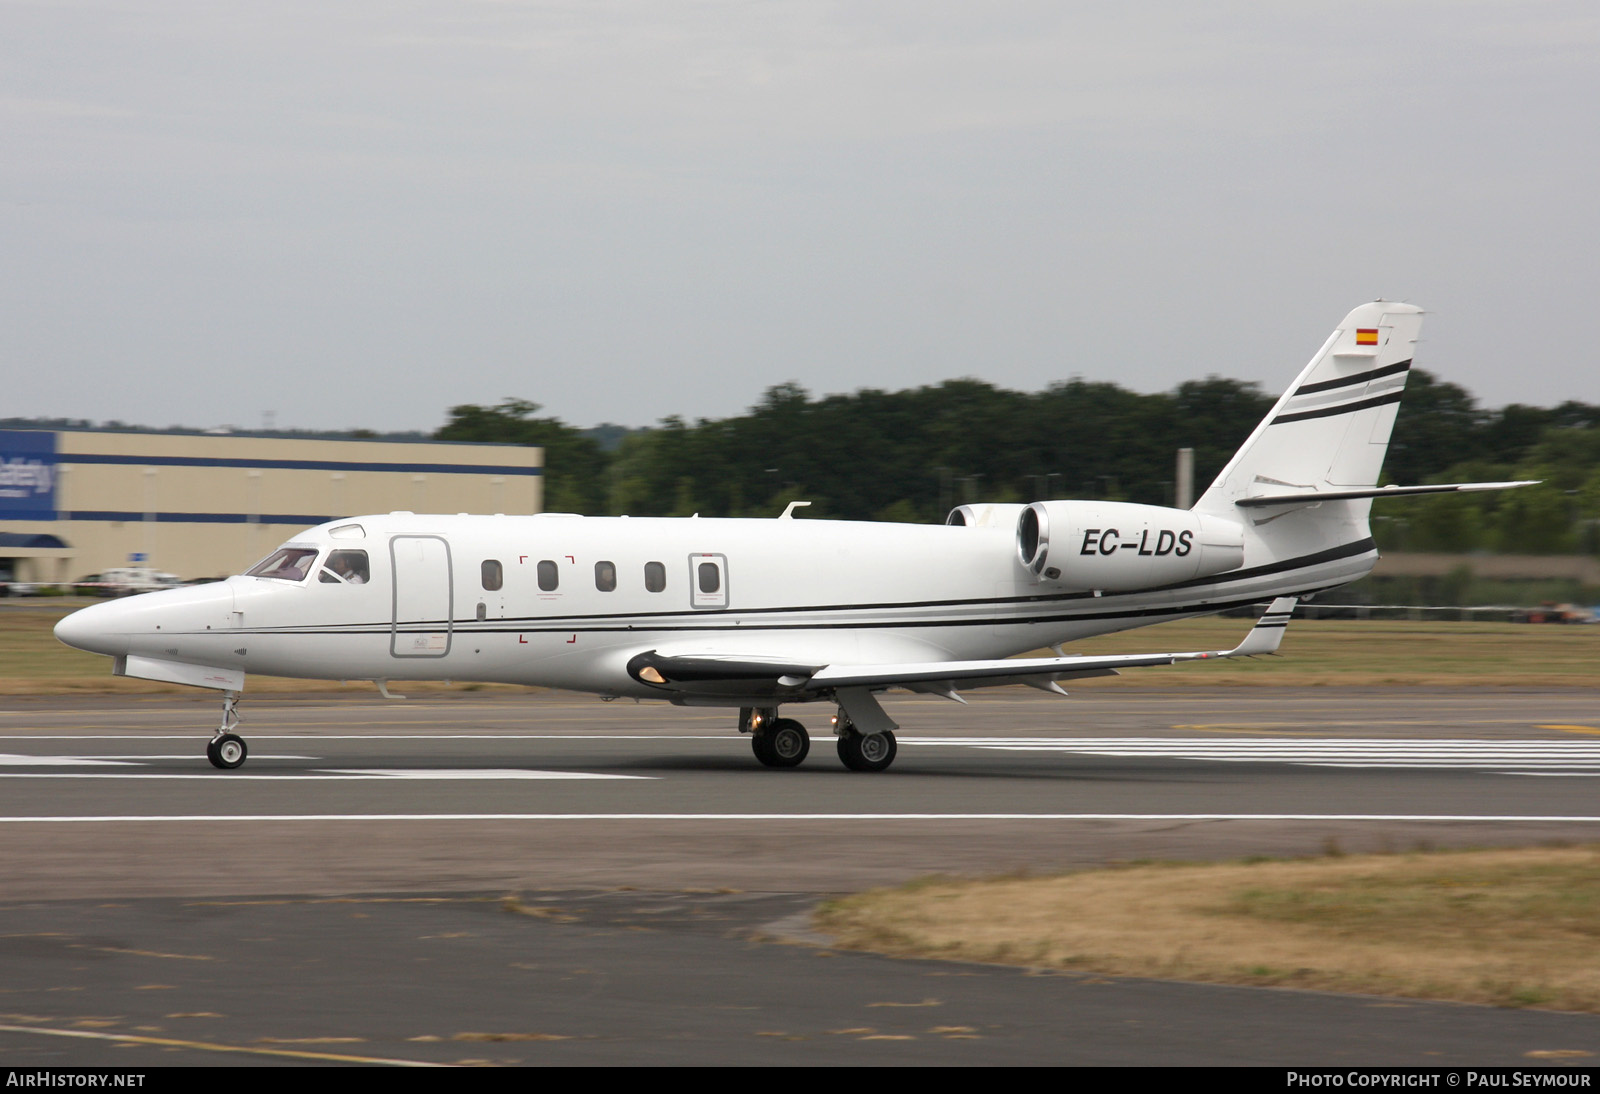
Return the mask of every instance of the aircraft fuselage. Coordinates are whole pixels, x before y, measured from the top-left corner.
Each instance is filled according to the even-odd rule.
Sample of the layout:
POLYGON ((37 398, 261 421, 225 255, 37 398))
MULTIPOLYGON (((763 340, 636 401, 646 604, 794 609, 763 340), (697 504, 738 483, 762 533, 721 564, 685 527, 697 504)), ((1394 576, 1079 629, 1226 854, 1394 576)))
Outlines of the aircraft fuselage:
POLYGON ((215 584, 152 593, 91 607, 69 618, 57 633, 72 645, 121 658, 134 675, 148 661, 300 678, 481 681, 544 686, 636 698, 679 698, 628 673, 628 661, 647 649, 686 657, 701 652, 828 663, 942 662, 1001 657, 1094 635, 1343 583, 1367 571, 1377 555, 1353 526, 1345 550, 1295 566, 1252 567, 1252 541, 1246 534, 1241 565, 1225 573, 1118 594, 1095 589, 1094 566, 1182 566, 1183 529, 1162 527, 1162 516, 1188 517, 1175 509, 1107 504, 1100 519, 1055 550, 1080 568, 1054 579, 1033 573, 1019 558, 1015 521, 996 527, 931 526, 818 520, 615 518, 387 514, 330 522, 295 537, 284 546, 317 552, 299 578, 236 576, 215 584), (363 582, 319 579, 334 552, 360 552, 367 566, 363 582))

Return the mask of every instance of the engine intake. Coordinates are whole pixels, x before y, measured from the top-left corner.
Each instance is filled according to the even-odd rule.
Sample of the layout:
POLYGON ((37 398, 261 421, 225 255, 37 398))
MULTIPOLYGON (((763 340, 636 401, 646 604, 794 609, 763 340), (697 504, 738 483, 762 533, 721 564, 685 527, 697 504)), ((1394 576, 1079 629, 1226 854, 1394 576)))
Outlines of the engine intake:
POLYGON ((945 521, 946 525, 977 527, 1005 527, 1014 524, 1025 506, 1019 503, 977 503, 961 505, 951 510, 945 521))

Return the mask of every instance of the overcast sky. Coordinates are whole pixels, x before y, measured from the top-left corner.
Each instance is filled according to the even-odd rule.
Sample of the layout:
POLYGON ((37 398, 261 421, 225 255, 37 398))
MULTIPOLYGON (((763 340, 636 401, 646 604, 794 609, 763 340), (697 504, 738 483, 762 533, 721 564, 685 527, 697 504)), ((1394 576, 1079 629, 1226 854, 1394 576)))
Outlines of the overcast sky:
POLYGON ((739 414, 773 384, 795 380, 816 394, 918 385, 966 375, 1029 391, 1075 376, 1156 392, 1212 372, 1282 389, 1350 307, 1379 296, 1430 308, 1417 364, 1468 388, 1486 405, 1600 400, 1593 331, 1600 257, 1600 5, 1584 2, 1071 3, 1046 2, 393 2, 0 2, 0 415, 65 416, 156 425, 335 428, 436 429, 454 404, 525 397, 575 425, 739 414))

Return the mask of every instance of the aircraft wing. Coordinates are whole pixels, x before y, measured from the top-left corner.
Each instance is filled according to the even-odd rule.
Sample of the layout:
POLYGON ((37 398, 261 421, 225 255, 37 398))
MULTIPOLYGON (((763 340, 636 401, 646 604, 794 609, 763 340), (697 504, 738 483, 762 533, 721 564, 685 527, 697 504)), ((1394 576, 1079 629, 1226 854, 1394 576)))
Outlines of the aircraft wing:
POLYGON ((1298 598, 1277 597, 1239 645, 1230 650, 970 661, 918 661, 902 663, 820 664, 797 659, 704 652, 676 656, 653 650, 637 655, 627 665, 635 679, 684 695, 770 695, 775 699, 793 700, 818 697, 819 693, 833 693, 860 725, 851 707, 871 702, 869 692, 897 686, 956 698, 959 688, 1021 683, 1059 692, 1056 681, 1114 675, 1121 669, 1181 662, 1269 654, 1277 649, 1298 598))
POLYGON ((979 661, 962 661, 892 665, 828 665, 814 672, 803 685, 807 691, 847 687, 878 687, 933 683, 974 686, 1005 682, 1028 682, 1027 678, 1044 677, 1060 679, 1110 675, 1121 669, 1196 660, 1219 659, 1273 653, 1278 647, 1297 598, 1277 597, 1240 644, 1231 650, 979 661))

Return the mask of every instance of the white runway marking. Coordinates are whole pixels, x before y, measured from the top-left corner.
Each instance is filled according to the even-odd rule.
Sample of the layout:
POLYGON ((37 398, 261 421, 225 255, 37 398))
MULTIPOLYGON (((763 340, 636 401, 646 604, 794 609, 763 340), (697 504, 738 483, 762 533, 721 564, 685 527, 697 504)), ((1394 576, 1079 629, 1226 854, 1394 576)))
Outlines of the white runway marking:
MULTIPOLYGON (((933 737, 901 736, 898 743, 909 748, 961 748, 1013 752, 1045 752, 1137 759, 1161 758, 1243 763, 1280 763, 1341 768, 1465 769, 1497 774, 1533 776, 1600 777, 1600 740, 1579 739, 1513 740, 1459 739, 1262 738, 1084 737, 1015 737, 993 736, 933 737)), ((0 755, 0 778, 248 778, 319 779, 355 778, 430 779, 556 779, 649 778, 630 776, 495 769, 327 769, 320 773, 216 774, 202 770, 191 773, 153 773, 13 772, 6 768, 136 767, 143 763, 196 759, 196 755, 116 755, 100 757, 0 755)), ((262 735, 257 741, 635 741, 662 744, 690 741, 738 742, 728 735, 602 735, 570 734, 508 735, 262 735)), ((256 753, 255 759, 313 762, 319 757, 256 753)), ((128 740, 122 736, 88 738, 8 738, 16 739, 128 740)))
POLYGON ((574 779, 647 780, 655 777, 631 775, 508 769, 327 769, 317 774, 371 778, 429 780, 563 780, 574 779))
MULTIPOLYGON (((0 755, 0 768, 35 766, 136 766, 158 761, 191 761, 204 758, 203 753, 187 752, 179 754, 124 754, 95 757, 0 755)), ((253 754, 252 759, 312 761, 320 758, 311 756, 280 754, 253 754)), ((0 777, 5 777, 4 772, 0 770, 0 777)))
POLYGON ((194 780, 274 781, 307 781, 311 782, 419 780, 438 781, 465 780, 653 780, 655 776, 514 769, 328 769, 309 773, 249 774, 201 769, 191 773, 94 772, 0 773, 0 779, 194 780))
POLYGON ((1135 737, 1089 738, 993 738, 963 737, 902 740, 901 744, 961 746, 1003 751, 1067 753, 1126 758, 1166 758, 1228 762, 1280 763, 1343 768, 1471 769, 1500 774, 1600 776, 1600 741, 1576 740, 1501 741, 1477 739, 1401 740, 1340 738, 1280 740, 1245 738, 1192 739, 1135 737))
MULTIPOLYGON (((308 734, 277 733, 243 734, 252 743, 259 740, 342 741, 348 740, 371 741, 510 741, 533 740, 582 741, 603 740, 701 740, 708 741, 737 739, 736 730, 725 733, 704 734, 668 733, 624 734, 569 733, 523 734, 426 734, 418 733, 396 734, 308 734)), ((211 735, 206 733, 167 734, 120 733, 112 734, 7 734, 4 739, 8 741, 27 740, 124 740, 155 741, 159 740, 206 741, 211 735)))
POLYGON ((1116 821, 1161 822, 1224 821, 1317 822, 1342 821, 1547 824, 1552 823, 1600 823, 1600 816, 1562 815, 1305 814, 1249 813, 1140 814, 1114 813, 713 813, 483 813, 333 814, 205 814, 88 816, 0 816, 0 824, 125 823, 301 822, 500 821, 566 822, 577 821, 777 821, 786 822, 937 821, 960 822, 983 821, 1116 821))
POLYGON ((57 766, 130 766, 117 758, 97 758, 62 756, 39 756, 0 754, 0 767, 57 766))

